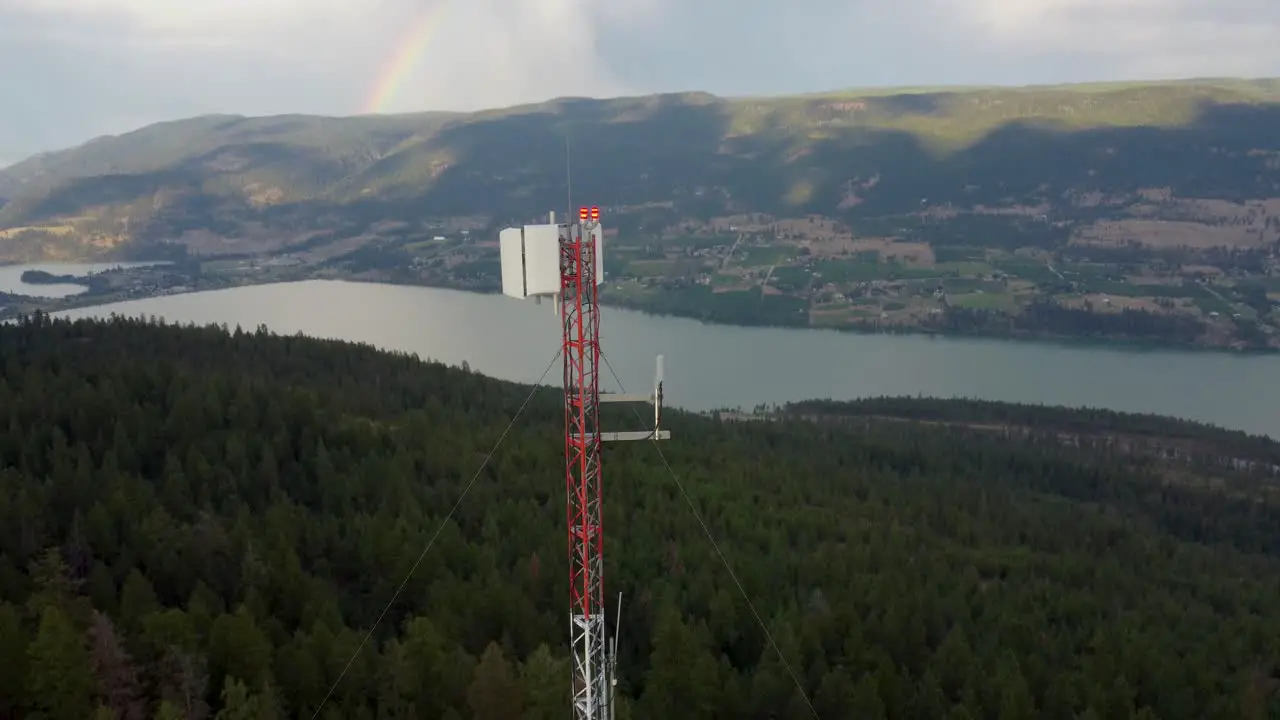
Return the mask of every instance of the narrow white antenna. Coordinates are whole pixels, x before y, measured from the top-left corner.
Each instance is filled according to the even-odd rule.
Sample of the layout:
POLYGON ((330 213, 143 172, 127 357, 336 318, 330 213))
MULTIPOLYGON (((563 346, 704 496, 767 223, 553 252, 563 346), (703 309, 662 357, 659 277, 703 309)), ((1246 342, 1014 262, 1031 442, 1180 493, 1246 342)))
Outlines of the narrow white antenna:
MULTIPOLYGON (((553 300, 552 305, 553 312, 556 317, 560 317, 559 294, 552 295, 553 300)), ((548 214, 549 225, 556 225, 556 214, 554 210, 550 210, 548 214)), ((540 295, 535 297, 535 304, 540 306, 542 297, 540 295)))
POLYGON ((663 394, 664 356, 659 354, 656 359, 656 370, 654 392, 654 430, 656 435, 660 427, 660 422, 663 394))
POLYGON ((617 608, 617 618, 612 640, 610 667, 608 708, 610 720, 616 720, 617 696, 616 688, 617 684, 617 678, 616 674, 618 638, 620 634, 621 612, 623 594, 620 591, 617 608))
MULTIPOLYGON (((567 224, 572 223, 573 213, 571 171, 570 140, 570 135, 568 126, 566 124, 565 135, 566 165, 566 190, 567 196, 566 219, 567 224)), ((556 294, 553 298, 553 310, 556 317, 561 317, 560 302, 560 295, 556 294)), ((554 224, 554 215, 551 223, 554 224)), ((572 228, 568 231, 572 234, 572 228)))

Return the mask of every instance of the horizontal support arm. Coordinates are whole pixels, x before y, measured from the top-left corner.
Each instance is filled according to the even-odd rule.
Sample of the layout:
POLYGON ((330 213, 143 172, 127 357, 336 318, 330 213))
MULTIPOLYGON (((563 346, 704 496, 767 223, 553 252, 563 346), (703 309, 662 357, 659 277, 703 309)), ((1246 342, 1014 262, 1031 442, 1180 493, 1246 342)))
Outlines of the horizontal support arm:
MULTIPOLYGON (((631 441, 656 440, 666 440, 670 439, 671 435, 670 431, 664 430, 655 431, 634 431, 612 432, 603 432, 598 435, 601 442, 631 441)), ((575 434, 571 437, 576 440, 580 439, 579 435, 575 434)))
POLYGON ((654 403, 654 397, 650 395, 611 393, 600 393, 599 398, 599 402, 623 402, 654 403))

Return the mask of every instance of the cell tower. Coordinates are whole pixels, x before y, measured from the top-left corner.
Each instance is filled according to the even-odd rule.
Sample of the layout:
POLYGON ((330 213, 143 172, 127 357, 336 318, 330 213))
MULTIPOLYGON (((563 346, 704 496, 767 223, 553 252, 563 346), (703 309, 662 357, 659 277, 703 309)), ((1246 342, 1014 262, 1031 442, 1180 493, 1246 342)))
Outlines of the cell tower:
POLYGON ((548 223, 505 229, 499 232, 503 293, 515 298, 553 298, 561 322, 565 426, 564 443, 568 533, 570 605, 570 641, 573 658, 571 692, 574 720, 608 720, 617 711, 613 696, 616 685, 617 626, 611 644, 607 632, 604 601, 601 442, 670 439, 670 431, 660 430, 662 395, 662 356, 658 356, 653 396, 599 393, 600 319, 597 289, 603 278, 603 234, 598 207, 579 209, 579 223, 556 224, 553 212, 548 223), (602 432, 599 427, 600 402, 642 402, 654 405, 654 427, 650 431, 602 432))

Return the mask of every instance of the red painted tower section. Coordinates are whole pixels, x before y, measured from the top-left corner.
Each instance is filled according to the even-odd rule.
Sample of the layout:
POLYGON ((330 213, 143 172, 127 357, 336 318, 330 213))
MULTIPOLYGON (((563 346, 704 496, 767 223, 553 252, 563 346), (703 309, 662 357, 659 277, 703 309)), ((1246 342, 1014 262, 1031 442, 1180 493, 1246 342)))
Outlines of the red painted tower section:
POLYGON ((561 306, 565 429, 565 467, 569 561, 571 642, 573 661, 572 696, 575 719, 596 720, 607 717, 610 704, 604 610, 601 445, 599 426, 599 403, 600 323, 597 289, 596 245, 592 234, 598 220, 598 209, 580 209, 580 223, 564 225, 560 245, 561 306))

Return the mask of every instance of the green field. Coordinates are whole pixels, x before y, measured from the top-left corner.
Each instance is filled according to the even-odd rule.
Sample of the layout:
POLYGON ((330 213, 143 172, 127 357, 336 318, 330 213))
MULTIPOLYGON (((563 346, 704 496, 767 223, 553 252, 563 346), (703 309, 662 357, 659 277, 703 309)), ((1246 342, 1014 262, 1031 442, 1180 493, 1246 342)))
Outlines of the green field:
POLYGON ((985 293, 987 283, 979 279, 971 277, 962 277, 958 278, 946 278, 941 281, 945 291, 950 294, 961 294, 972 293, 982 289, 985 293))
POLYGON ((934 269, 917 267, 895 262, 865 262, 853 260, 822 260, 814 263, 814 273, 820 273, 822 281, 839 283, 860 282, 867 282, 879 280, 906 280, 938 277, 939 273, 934 269))
POLYGON ((664 277, 668 278, 683 277, 705 271, 707 265, 698 259, 686 258, 669 260, 633 260, 626 263, 626 272, 642 277, 664 277))
POLYGON ((1193 284, 1183 285, 1161 284, 1139 284, 1121 283, 1106 281, 1096 281, 1081 284, 1081 290, 1088 292, 1113 295, 1119 297, 1185 298, 1193 298, 1212 297, 1212 295, 1202 288, 1193 284))
POLYGON ((996 268, 1011 276, 1030 281, 1039 285, 1052 285, 1061 284, 1065 281, 1056 274, 1042 261, 1032 261, 1021 259, 1000 259, 990 263, 996 268))
POLYGON ((948 296, 948 302, 954 306, 972 309, 996 310, 1010 312, 1017 309, 1016 303, 1011 295, 980 292, 948 296))
POLYGON ((1216 312, 1227 317, 1237 312, 1234 306, 1213 295, 1207 294, 1194 299, 1196 306, 1206 313, 1216 312))
POLYGON ((782 263, 795 254, 794 249, 786 246, 749 246, 745 247, 740 246, 730 262, 736 264, 751 267, 772 265, 782 263))
POLYGON ((726 287, 740 285, 747 281, 743 278, 735 274, 729 273, 716 273, 712 275, 712 287, 726 287))
POLYGON ((993 270, 992 266, 984 261, 975 261, 968 261, 939 262, 934 265, 934 268, 940 276, 949 273, 955 273, 963 277, 972 276, 986 275, 990 274, 993 270))

